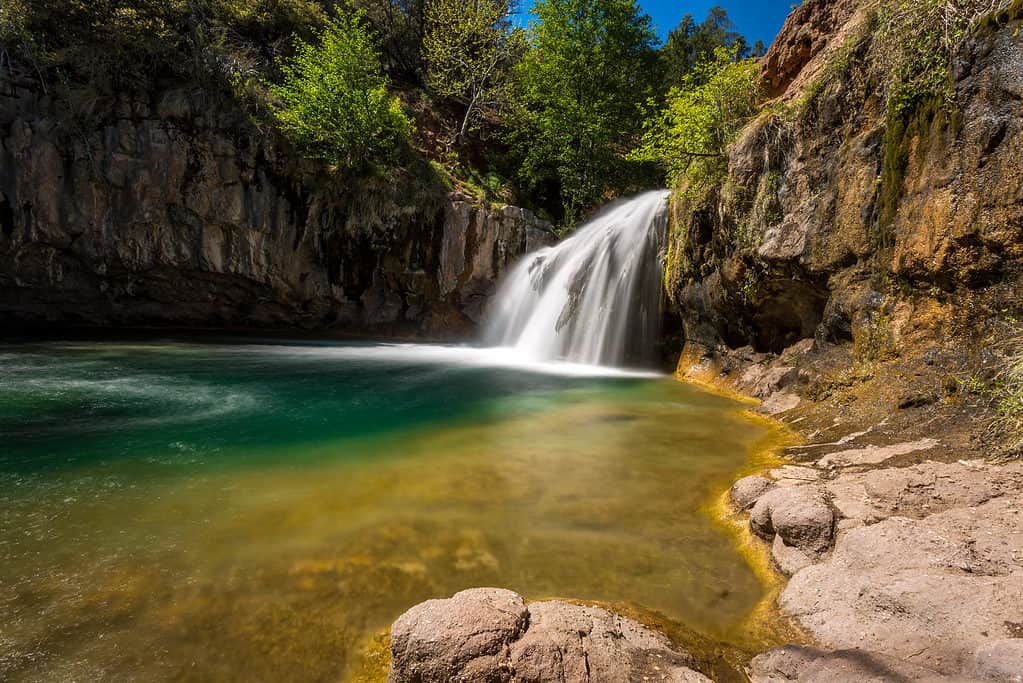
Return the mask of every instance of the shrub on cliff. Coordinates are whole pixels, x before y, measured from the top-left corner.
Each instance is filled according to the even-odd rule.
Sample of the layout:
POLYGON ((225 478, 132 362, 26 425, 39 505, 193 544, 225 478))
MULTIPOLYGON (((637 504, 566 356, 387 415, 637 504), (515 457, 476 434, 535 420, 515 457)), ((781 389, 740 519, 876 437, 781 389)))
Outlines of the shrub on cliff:
POLYGON ((874 59, 887 75, 887 101, 890 112, 904 118, 920 104, 930 98, 938 98, 949 103, 952 97, 950 70, 952 60, 962 42, 982 20, 1010 8, 1015 0, 886 0, 880 7, 874 59))
POLYGON ((190 80, 209 85, 224 85, 262 69, 279 49, 279 42, 296 32, 305 33, 325 19, 318 0, 45 0, 1 0, 0 5, 0 52, 11 62, 31 65, 46 88, 63 84, 84 84, 99 92, 145 91, 154 87, 160 79, 190 80))
POLYGON ((393 162, 400 147, 409 137, 412 124, 401 108, 399 100, 387 91, 388 80, 382 72, 373 36, 364 23, 362 13, 340 14, 328 23, 312 44, 296 38, 294 58, 282 64, 283 82, 268 86, 276 101, 273 106, 274 117, 282 132, 308 156, 349 170, 393 162))
POLYGON ((642 146, 633 153, 634 157, 658 161, 666 166, 672 187, 677 187, 686 175, 690 181, 721 181, 727 166, 727 148, 756 113, 761 93, 759 63, 755 60, 736 60, 736 50, 719 47, 714 51, 714 59, 701 63, 683 76, 680 84, 670 90, 663 113, 647 122, 642 146))

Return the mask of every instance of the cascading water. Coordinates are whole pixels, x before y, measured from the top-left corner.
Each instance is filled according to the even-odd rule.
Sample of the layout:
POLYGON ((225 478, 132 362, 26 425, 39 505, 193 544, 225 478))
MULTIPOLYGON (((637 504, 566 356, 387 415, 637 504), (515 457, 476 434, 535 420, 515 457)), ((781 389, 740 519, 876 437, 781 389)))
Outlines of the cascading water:
POLYGON ((667 219, 667 191, 656 191, 613 204, 560 244, 532 253, 515 267, 496 295, 484 334, 485 344, 514 348, 520 354, 534 360, 562 360, 593 365, 645 365, 652 362, 661 323, 661 253, 667 219))

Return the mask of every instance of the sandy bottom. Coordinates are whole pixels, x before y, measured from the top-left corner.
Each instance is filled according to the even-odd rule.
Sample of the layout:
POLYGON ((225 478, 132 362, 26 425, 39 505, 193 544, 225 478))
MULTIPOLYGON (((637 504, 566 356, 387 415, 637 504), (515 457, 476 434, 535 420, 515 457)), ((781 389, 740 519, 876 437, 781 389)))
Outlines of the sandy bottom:
MULTIPOLYGON (((562 597, 616 604, 669 630, 689 630, 753 649, 777 640, 758 617, 757 607, 769 590, 707 508, 772 432, 764 425, 745 418, 740 404, 664 379, 631 379, 627 385, 575 386, 528 408, 521 392, 489 399, 488 408, 465 417, 352 438, 302 430, 271 444, 203 452, 92 459, 63 466, 27 469, 25 446, 0 480, 0 599, 0 677, 6 680, 111 679, 156 680, 351 680, 379 674, 385 645, 378 636, 411 605, 473 586, 501 586, 531 598, 562 597)), ((276 401, 265 398, 246 418, 256 428, 276 401)), ((46 437, 46 459, 75 445, 46 437)), ((331 368, 319 363, 309 371, 329 383, 331 368)), ((196 433, 185 442, 202 447, 196 433)))

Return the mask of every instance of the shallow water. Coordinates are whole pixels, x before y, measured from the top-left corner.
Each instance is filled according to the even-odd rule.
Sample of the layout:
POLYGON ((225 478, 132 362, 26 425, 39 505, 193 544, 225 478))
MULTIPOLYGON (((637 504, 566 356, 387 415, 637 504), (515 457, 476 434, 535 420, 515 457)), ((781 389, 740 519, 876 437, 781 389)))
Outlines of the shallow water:
POLYGON ((742 417, 740 404, 664 378, 553 364, 520 364, 508 353, 468 348, 274 343, 258 344, 42 344, 0 348, 0 680, 343 680, 372 665, 374 637, 405 609, 422 600, 481 585, 509 587, 531 598, 559 596, 636 605, 713 637, 740 643, 749 637, 746 619, 765 593, 763 586, 704 508, 742 466, 767 429, 742 417))

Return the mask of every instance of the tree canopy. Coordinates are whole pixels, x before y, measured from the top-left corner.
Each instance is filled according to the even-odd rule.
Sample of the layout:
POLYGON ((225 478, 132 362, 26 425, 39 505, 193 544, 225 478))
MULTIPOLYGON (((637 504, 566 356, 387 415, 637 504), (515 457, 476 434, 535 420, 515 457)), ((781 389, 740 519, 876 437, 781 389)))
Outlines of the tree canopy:
POLYGON ((643 14, 635 0, 539 0, 533 7, 534 20, 529 27, 530 48, 517 69, 516 90, 521 110, 521 128, 515 135, 522 157, 521 176, 532 189, 553 184, 569 220, 602 197, 612 184, 631 141, 640 131, 643 104, 652 92, 657 40, 649 15, 643 14))
POLYGON ((509 0, 431 0, 427 7, 427 28, 423 44, 428 86, 438 95, 456 100, 464 109, 464 114, 452 138, 452 142, 463 142, 470 131, 480 127, 487 113, 502 109, 508 104, 511 68, 525 49, 523 32, 512 27, 509 0))
POLYGON ((697 23, 692 14, 686 14, 675 29, 670 32, 661 52, 661 58, 665 74, 665 82, 670 86, 679 84, 684 76, 690 73, 702 63, 715 60, 715 51, 719 48, 725 48, 732 51, 737 59, 744 59, 752 55, 758 57, 763 55, 763 44, 759 43, 758 53, 753 55, 745 38, 735 31, 735 26, 724 8, 717 6, 711 8, 702 23, 697 23))
POLYGON ((310 156, 340 167, 353 168, 393 156, 400 142, 409 136, 411 124, 401 108, 400 101, 387 91, 387 78, 382 74, 372 35, 366 27, 361 12, 339 15, 329 22, 313 44, 296 38, 295 57, 282 65, 283 83, 270 85, 270 90, 280 103, 274 107, 274 115, 282 130, 310 156))
POLYGON ((570 226, 578 217, 619 194, 664 184, 665 168, 673 178, 682 159, 708 158, 719 153, 737 109, 746 106, 755 69, 744 61, 751 50, 726 13, 717 6, 700 22, 687 15, 661 45, 638 0, 533 0, 528 28, 515 25, 514 12, 521 9, 514 0, 8 0, 0 3, 0 67, 27 67, 49 93, 66 99, 69 113, 85 108, 70 98, 144 91, 184 82, 216 93, 219 102, 235 99, 255 121, 276 129, 303 154, 347 173, 405 165, 404 149, 434 162, 446 181, 480 196, 499 196, 547 213, 570 226), (723 93, 740 98, 715 110, 706 103, 723 93), (701 151, 708 157, 680 156, 681 150, 701 151))
POLYGON ((660 115, 649 120, 642 144, 633 155, 639 158, 660 162, 667 168, 670 183, 676 186, 686 173, 695 178, 715 178, 725 168, 727 148, 754 114, 760 97, 760 67, 753 59, 737 60, 738 48, 717 47, 711 61, 704 61, 682 77, 680 84, 670 90, 665 108, 660 115))

